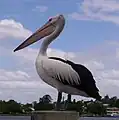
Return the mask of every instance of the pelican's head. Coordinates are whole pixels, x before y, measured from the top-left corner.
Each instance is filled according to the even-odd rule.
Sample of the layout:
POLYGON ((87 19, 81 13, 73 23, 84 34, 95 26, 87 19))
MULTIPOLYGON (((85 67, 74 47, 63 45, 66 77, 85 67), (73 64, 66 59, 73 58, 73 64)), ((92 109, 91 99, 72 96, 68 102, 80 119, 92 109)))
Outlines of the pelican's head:
POLYGON ((64 28, 65 20, 63 15, 58 15, 50 18, 49 19, 45 25, 44 25, 40 28, 34 33, 29 37, 15 49, 14 52, 24 48, 36 42, 41 39, 50 35, 57 31, 57 35, 55 35, 55 38, 58 36, 63 29, 64 28))

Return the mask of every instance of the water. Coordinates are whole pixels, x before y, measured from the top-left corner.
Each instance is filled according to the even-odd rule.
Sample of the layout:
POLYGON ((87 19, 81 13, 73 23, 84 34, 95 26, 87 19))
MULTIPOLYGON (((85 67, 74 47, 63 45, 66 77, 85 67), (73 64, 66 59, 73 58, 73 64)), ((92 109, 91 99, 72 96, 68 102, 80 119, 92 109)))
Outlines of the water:
POLYGON ((119 118, 106 117, 87 117, 83 118, 80 118, 80 120, 119 120, 119 118))
MULTIPOLYGON (((30 120, 30 116, 0 116, 0 120, 30 120)), ((86 117, 82 118, 84 117, 80 118, 80 120, 119 120, 119 118, 103 117, 96 117, 98 118, 94 117, 86 117)))
POLYGON ((0 120, 30 120, 30 116, 0 116, 0 120))

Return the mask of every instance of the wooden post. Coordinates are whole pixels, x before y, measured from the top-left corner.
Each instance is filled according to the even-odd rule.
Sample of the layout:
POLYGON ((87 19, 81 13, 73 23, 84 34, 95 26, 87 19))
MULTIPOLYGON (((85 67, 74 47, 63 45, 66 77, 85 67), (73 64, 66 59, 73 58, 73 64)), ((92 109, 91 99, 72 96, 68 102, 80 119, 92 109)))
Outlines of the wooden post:
POLYGON ((32 111, 31 120, 79 120, 79 117, 78 112, 70 111, 34 111, 33 113, 32 111))

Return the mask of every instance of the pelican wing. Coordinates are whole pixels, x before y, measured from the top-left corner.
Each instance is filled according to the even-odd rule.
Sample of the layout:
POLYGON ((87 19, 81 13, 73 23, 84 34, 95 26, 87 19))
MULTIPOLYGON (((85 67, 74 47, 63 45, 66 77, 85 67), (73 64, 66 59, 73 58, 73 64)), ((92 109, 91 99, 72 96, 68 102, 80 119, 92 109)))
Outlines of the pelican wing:
POLYGON ((100 100, 101 98, 100 94, 99 96, 99 91, 97 87, 96 86, 95 81, 92 74, 85 66, 78 64, 76 64, 68 60, 66 60, 66 61, 60 58, 52 57, 51 57, 47 60, 43 60, 43 62, 42 66, 47 75, 48 75, 53 78, 61 82, 66 85, 69 85, 78 89, 86 92, 89 96, 98 99, 96 100, 100 100))
POLYGON ((80 78, 78 74, 75 70, 73 70, 71 66, 66 63, 64 59, 64 62, 54 59, 50 59, 50 58, 47 60, 43 60, 42 65, 43 68, 46 74, 51 77, 59 81, 60 82, 61 82, 66 85, 72 85, 70 86, 79 85, 81 84, 80 78))

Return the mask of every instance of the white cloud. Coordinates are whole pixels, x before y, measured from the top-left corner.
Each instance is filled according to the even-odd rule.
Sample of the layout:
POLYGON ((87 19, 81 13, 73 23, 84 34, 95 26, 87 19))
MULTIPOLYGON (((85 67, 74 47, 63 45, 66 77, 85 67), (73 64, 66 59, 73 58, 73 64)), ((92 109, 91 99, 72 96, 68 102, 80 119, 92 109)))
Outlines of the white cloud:
POLYGON ((32 34, 33 33, 29 30, 25 28, 24 27, 21 23, 14 21, 16 20, 10 19, 3 19, 5 20, 1 20, 0 23, 0 39, 14 38, 15 39, 24 39, 28 37, 28 36, 32 34))
MULTIPOLYGON (((54 96, 55 96, 56 93, 55 93, 54 89, 52 89, 42 81, 40 79, 35 73, 35 72, 32 68, 34 67, 30 66, 29 66, 32 71, 33 72, 17 71, 13 71, 4 69, 0 69, 0 89, 1 93, 0 93, 2 97, 0 98, 3 99, 13 99, 23 102, 32 102, 34 100, 38 100, 39 98, 40 97, 44 95, 44 94, 48 94, 48 93, 54 96)), ((24 67, 26 67, 25 65, 24 67)))
MULTIPOLYGON (((30 61, 34 62, 34 61, 36 58, 38 54, 39 50, 40 49, 25 48, 27 49, 24 49, 18 52, 12 53, 14 55, 21 57, 21 58, 27 60, 25 61, 30 61)), ((55 56, 60 57, 66 59, 71 58, 69 59, 73 59, 75 56, 75 54, 71 52, 67 52, 67 53, 61 50, 48 48, 47 52, 48 56, 55 56)))
POLYGON ((40 88, 38 87, 43 88, 47 88, 44 83, 40 82, 37 80, 32 79, 33 76, 31 75, 30 77, 26 72, 20 71, 10 71, 2 69, 0 69, 0 88, 8 89, 9 87, 9 89, 13 88, 17 88, 22 89, 20 88, 25 89, 31 89, 40 88))
POLYGON ((9 80, 7 81, 11 80, 9 81, 16 80, 21 80, 19 81, 24 80, 29 80, 30 76, 25 72, 21 71, 13 71, 15 72, 11 71, 7 71, 3 69, 0 69, 0 82, 1 80, 4 81, 9 80))
POLYGON ((93 70, 97 70, 95 69, 99 70, 97 69, 102 70, 104 69, 104 64, 101 62, 95 60, 92 60, 85 62, 85 64, 87 67, 92 69, 93 70))
MULTIPOLYGON (((32 101, 45 94, 51 94, 53 97, 53 99, 57 97, 56 93, 57 91, 42 81, 39 77, 36 71, 35 66, 35 61, 39 51, 40 50, 29 47, 14 53, 12 49, 14 48, 6 48, 7 44, 3 45, 0 45, 0 51, 4 51, 5 52, 0 52, 0 58, 1 56, 0 63, 0 89, 1 93, 0 94, 2 99, 9 99, 11 98, 22 101, 32 101)), ((119 85, 119 48, 119 42, 114 40, 111 42, 107 41, 87 51, 80 53, 67 52, 60 50, 48 48, 48 56, 55 56, 60 57, 74 61, 77 63, 85 65, 92 73, 93 74, 96 81, 96 85, 97 85, 100 91, 101 95, 109 94, 111 96, 116 95, 119 97, 118 89, 119 85)), ((13 19, 12 22, 8 20, 3 20, 0 25, 0 32, 2 30, 4 34, 0 33, 0 35, 4 35, 3 39, 4 38, 12 37, 13 38, 22 38, 26 37, 30 34, 32 34, 28 30, 23 27, 21 23, 15 22, 13 19), (5 28, 7 32, 4 33, 5 28), (13 31, 16 35, 12 34, 13 31), (23 31, 19 33, 18 31, 23 31), (24 32, 27 31, 26 33, 24 32)))
POLYGON ((32 10, 34 11, 45 12, 49 9, 48 8, 47 6, 43 6, 39 5, 41 6, 37 6, 32 10))
MULTIPOLYGON (((77 63, 85 65, 92 73, 93 74, 96 81, 96 84, 100 90, 101 95, 105 95, 108 94, 111 96, 113 96, 112 92, 113 93, 115 93, 115 95, 119 96, 118 92, 114 89, 117 89, 119 86, 118 87, 119 79, 118 81, 119 75, 119 65, 118 67, 119 62, 117 56, 116 58, 117 49, 119 46, 118 42, 114 41, 116 42, 110 42, 102 43, 101 45, 97 46, 91 50, 86 51, 88 52, 82 53, 73 53, 71 52, 67 53, 61 50, 58 50, 49 48, 48 51, 48 56, 56 56, 75 61, 77 63), (114 92, 110 91, 110 87, 111 89, 113 85, 114 86, 113 91, 114 92), (107 87, 107 89, 104 88, 107 87)), ((43 88, 39 86, 39 90, 41 88, 44 93, 46 92, 46 88, 49 88, 53 93, 53 94, 57 91, 54 89, 51 88, 53 87, 50 87, 42 81, 40 79, 36 72, 35 68, 35 64, 34 64, 38 53, 39 51, 38 49, 34 49, 29 47, 22 50, 20 51, 12 54, 16 59, 18 63, 18 61, 22 63, 23 64, 21 68, 20 67, 20 71, 27 73, 30 77, 28 78, 28 82, 31 82, 27 85, 29 86, 33 84, 33 88, 35 89, 37 89, 38 86, 34 86, 34 82, 32 81, 40 81, 36 83, 40 85, 42 83, 44 86, 44 88, 43 88), (23 69, 24 71, 24 72, 22 71, 23 69), (26 68, 28 69, 25 69, 26 68)), ((21 85, 21 89, 23 84, 23 88, 24 88, 24 84, 28 84, 26 82, 22 84, 21 85)), ((13 74, 19 73, 18 70, 13 74)), ((22 75, 21 79, 25 74, 21 74, 22 75)), ((56 95, 52 96, 56 98, 56 95)), ((19 69, 19 66, 17 66, 18 68, 19 69)), ((19 80, 18 82, 15 83, 19 83, 19 80)), ((33 89, 30 91, 32 92, 33 89)), ((23 83, 25 80, 24 78, 24 80, 23 83)), ((39 95, 41 94, 40 92, 39 95)), ((20 65, 21 67, 21 64, 20 65)), ((9 78, 10 80, 10 77, 9 78)), ((27 87, 26 88, 27 90, 27 87)))
MULTIPOLYGON (((102 77, 107 78, 109 80, 113 80, 113 83, 115 81, 119 82, 118 78, 119 80, 119 70, 117 69, 111 69, 113 70, 109 70, 102 72, 102 77)), ((118 84, 117 83, 117 85, 118 85, 118 84)))
POLYGON ((101 1, 95 0, 84 0, 82 3, 78 4, 79 10, 78 12, 74 12, 70 14, 69 15, 70 18, 77 20, 89 20, 102 21, 111 22, 117 24, 119 24, 119 1, 115 0, 99 0, 101 1))
MULTIPOLYGON (((1 95, 3 99, 6 99, 6 95, 10 100, 10 98, 14 98, 14 99, 27 102, 28 101, 32 101, 45 94, 51 94, 55 100, 56 98, 56 90, 45 83, 41 80, 36 72, 35 66, 34 62, 35 63, 36 58, 39 51, 38 49, 34 49, 29 47, 20 51, 14 53, 10 48, 8 49, 1 47, 0 48, 1 49, 5 51, 5 53, 0 55, 4 56, 4 57, 8 56, 10 57, 9 60, 11 59, 15 59, 15 62, 11 61, 12 66, 11 70, 1 69, 0 67, 0 90, 2 91, 2 95, 1 95), (31 96, 29 100, 25 99, 30 96, 31 96), (13 95, 9 96, 9 93, 10 95, 12 90, 12 94, 13 95), (21 95, 21 98, 17 96, 19 94, 20 97, 21 95), (15 70, 13 69, 14 67, 15 69, 15 70), (4 93, 5 95, 5 96, 3 95, 4 93)), ((49 48, 48 51, 48 55, 51 56, 58 56, 64 58, 69 58, 73 59, 75 55, 75 54, 70 52, 68 53, 65 52, 61 50, 58 50, 49 48)), ((4 64, 6 64, 5 62, 4 64)))
MULTIPOLYGON (((54 56, 61 57, 67 59, 69 59, 77 63, 85 65, 92 73, 93 74, 96 81, 96 85, 97 85, 100 91, 101 95, 105 95, 108 94, 111 96, 116 95, 119 97, 118 91, 117 90, 119 86, 118 84, 119 82, 119 58, 117 57, 116 56, 118 52, 119 43, 116 41, 110 42, 106 42, 101 44, 102 45, 97 46, 91 50, 85 51, 85 53, 73 53, 71 52, 67 53, 61 50, 58 50, 49 48, 48 51, 48 56, 54 56)), ((0 94, 6 93, 6 90, 9 97, 10 91, 15 91, 12 97, 16 98, 16 97, 18 93, 24 97, 23 97, 19 98, 19 100, 23 101, 27 98, 24 98, 28 96, 30 96, 30 101, 37 98, 38 100, 38 97, 44 95, 42 94, 47 94, 47 92, 53 96, 53 99, 56 99, 57 95, 56 94, 57 91, 42 81, 39 77, 37 73, 35 67, 35 63, 34 65, 39 50, 28 47, 18 52, 12 53, 14 52, 9 52, 11 50, 7 49, 6 51, 7 54, 7 50, 11 57, 15 59, 16 63, 12 64, 12 68, 13 67, 15 66, 15 70, 9 70, 1 69, 0 72, 0 84, 3 92, 0 94), (17 68, 16 66, 17 63, 17 68)), ((73 97, 79 99, 80 96, 75 96, 73 97)), ((87 98, 82 98, 85 99, 87 98)))

